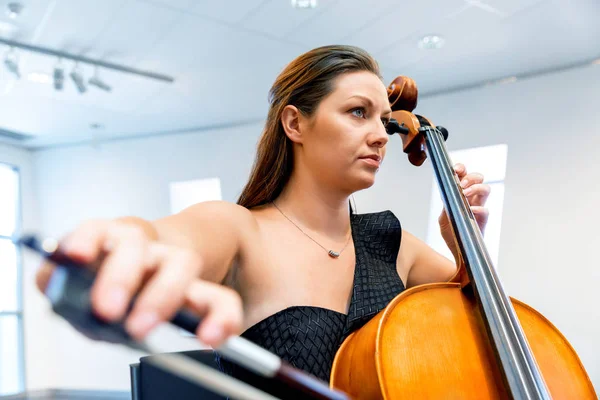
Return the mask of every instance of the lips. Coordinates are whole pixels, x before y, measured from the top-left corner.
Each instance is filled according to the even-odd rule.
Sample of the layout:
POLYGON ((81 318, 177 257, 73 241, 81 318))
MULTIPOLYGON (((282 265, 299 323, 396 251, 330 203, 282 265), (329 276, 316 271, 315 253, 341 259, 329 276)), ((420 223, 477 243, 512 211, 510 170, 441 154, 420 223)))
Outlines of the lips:
POLYGON ((371 155, 360 157, 362 159, 371 159, 378 162, 381 162, 381 157, 379 155, 373 154, 371 155))
POLYGON ((381 160, 381 156, 374 154, 366 156, 365 156, 358 158, 373 167, 378 168, 379 168, 381 160))

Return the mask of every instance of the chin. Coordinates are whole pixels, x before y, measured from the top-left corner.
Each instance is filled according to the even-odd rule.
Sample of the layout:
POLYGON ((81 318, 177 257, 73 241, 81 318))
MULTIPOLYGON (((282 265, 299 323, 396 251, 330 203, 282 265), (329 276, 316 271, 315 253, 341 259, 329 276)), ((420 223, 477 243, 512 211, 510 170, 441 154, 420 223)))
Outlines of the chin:
POLYGON ((352 188, 352 192, 355 192, 369 188, 375 183, 375 179, 376 173, 363 173, 347 178, 346 182, 350 183, 352 188))

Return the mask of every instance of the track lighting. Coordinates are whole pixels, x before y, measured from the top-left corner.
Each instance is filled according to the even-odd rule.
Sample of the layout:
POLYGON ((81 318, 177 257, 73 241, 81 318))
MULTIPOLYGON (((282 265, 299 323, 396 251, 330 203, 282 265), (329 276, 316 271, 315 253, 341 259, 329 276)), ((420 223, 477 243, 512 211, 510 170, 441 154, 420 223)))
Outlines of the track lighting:
MULTIPOLYGON (((0 38, 0 45, 5 45, 11 48, 21 49, 25 51, 56 57, 60 59, 65 59, 93 66, 143 77, 164 82, 170 83, 174 82, 174 78, 166 75, 154 72, 141 70, 124 65, 116 64, 97 59, 92 59, 78 54, 74 54, 61 51, 46 47, 37 46, 31 44, 3 38, 3 34, 0 38)), ((0 31, 8 32, 14 28, 16 29, 16 25, 7 23, 0 21, 0 31)), ((0 6, 4 2, 0 0, 0 6)))
POLYGON ((60 59, 57 64, 54 68, 53 78, 54 84, 54 88, 57 90, 63 90, 64 84, 64 67, 63 69, 60 59))
POLYGON ((77 88, 80 93, 85 93, 87 90, 81 70, 78 63, 76 63, 74 68, 70 75, 71 78, 75 84, 77 88))
POLYGON ((19 62, 18 57, 16 53, 12 47, 6 54, 4 62, 6 67, 8 71, 15 75, 16 79, 20 79, 19 62))
POLYGON ((96 67, 94 72, 94 76, 93 77, 89 79, 88 83, 91 85, 95 86, 105 91, 109 92, 111 91, 111 87, 106 83, 99 78, 98 73, 98 68, 96 67))
MULTIPOLYGON (((110 63, 97 59, 92 59, 79 55, 71 54, 47 48, 41 47, 6 39, 0 37, 0 45, 7 45, 9 50, 5 53, 4 60, 5 68, 18 79, 21 77, 19 58, 15 50, 16 49, 57 57, 58 60, 50 74, 42 77, 43 73, 27 74, 29 80, 39 83, 48 83, 52 82, 55 90, 60 91, 64 90, 66 75, 68 72, 61 62, 65 59, 74 61, 74 68, 68 75, 75 85, 78 92, 82 94, 88 91, 88 84, 107 92, 112 92, 112 86, 100 78, 98 71, 100 68, 123 72, 164 82, 174 82, 173 78, 165 75, 136 69, 126 66, 110 63), (94 74, 89 80, 85 79, 82 68, 79 64, 86 64, 95 68, 94 74)), ((23 7, 19 8, 21 3, 12 2, 10 8, 14 13, 19 14, 23 7)), ((0 31, 3 27, 2 22, 0 20, 0 31)))

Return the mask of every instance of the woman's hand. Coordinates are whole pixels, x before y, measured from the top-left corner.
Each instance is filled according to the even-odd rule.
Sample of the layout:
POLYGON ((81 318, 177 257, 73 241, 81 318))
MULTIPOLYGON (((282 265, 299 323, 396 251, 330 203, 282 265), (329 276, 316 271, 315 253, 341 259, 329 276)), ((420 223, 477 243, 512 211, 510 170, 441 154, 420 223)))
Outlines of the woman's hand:
MULTIPOLYGON (((80 225, 58 244, 61 250, 76 260, 93 266, 97 274, 91 293, 92 308, 99 317, 110 322, 122 320, 133 296, 138 295, 132 310, 125 320, 125 328, 136 339, 142 339, 161 322, 170 320, 179 309, 185 306, 203 318, 197 333, 201 341, 216 348, 230 335, 239 333, 242 323, 242 305, 240 297, 235 291, 218 284, 198 279, 203 267, 202 257, 193 250, 169 245, 153 240, 143 228, 135 224, 112 220, 91 220, 80 225)), ((36 278, 39 289, 44 291, 54 267, 51 263, 44 263, 38 272, 36 278)))
MULTIPOLYGON (((489 210, 484 206, 491 191, 490 185, 483 184, 484 178, 482 174, 473 172, 468 174, 465 166, 459 163, 453 166, 458 176, 463 192, 467 199, 480 229, 483 235, 489 216, 489 210)), ((456 258, 460 250, 456 248, 456 243, 449 219, 445 209, 444 208, 438 220, 439 222, 441 235, 456 258)))

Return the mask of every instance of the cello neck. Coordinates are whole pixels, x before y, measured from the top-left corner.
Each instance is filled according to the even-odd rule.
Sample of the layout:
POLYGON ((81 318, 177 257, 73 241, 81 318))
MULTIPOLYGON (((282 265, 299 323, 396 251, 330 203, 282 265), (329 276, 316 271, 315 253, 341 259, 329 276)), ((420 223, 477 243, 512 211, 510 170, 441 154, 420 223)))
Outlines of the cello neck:
POLYGON ((436 128, 429 126, 421 126, 420 130, 424 137, 425 150, 432 164, 443 201, 457 241, 486 330, 505 380, 507 387, 515 399, 551 399, 550 394, 529 346, 509 298, 505 293, 484 243, 483 237, 468 203, 460 188, 447 151, 442 133, 436 128))

